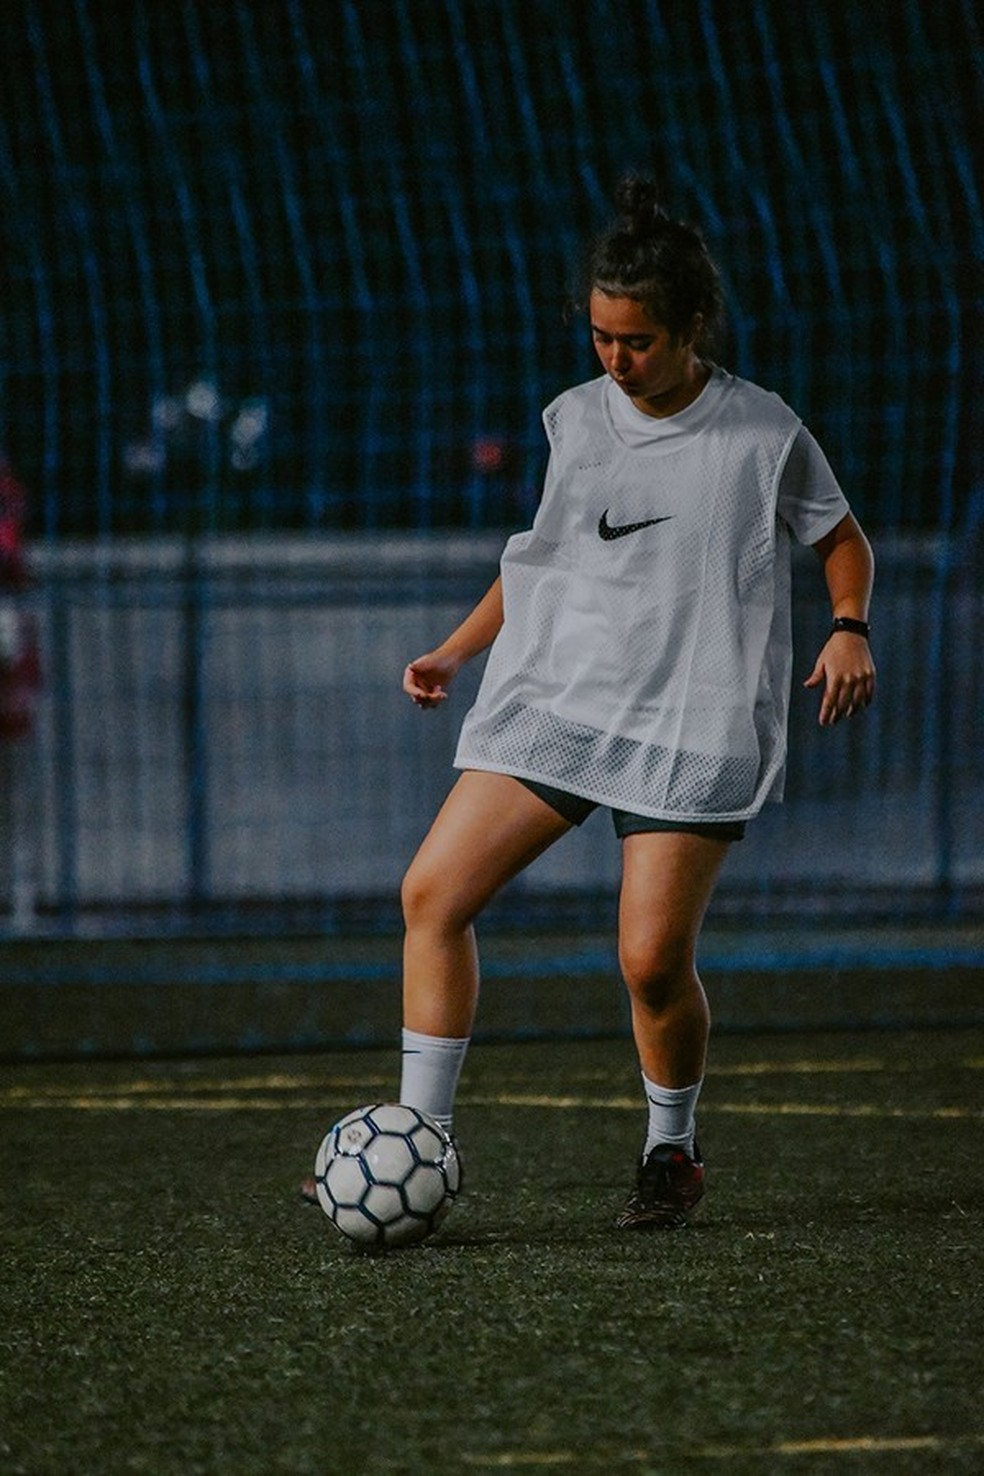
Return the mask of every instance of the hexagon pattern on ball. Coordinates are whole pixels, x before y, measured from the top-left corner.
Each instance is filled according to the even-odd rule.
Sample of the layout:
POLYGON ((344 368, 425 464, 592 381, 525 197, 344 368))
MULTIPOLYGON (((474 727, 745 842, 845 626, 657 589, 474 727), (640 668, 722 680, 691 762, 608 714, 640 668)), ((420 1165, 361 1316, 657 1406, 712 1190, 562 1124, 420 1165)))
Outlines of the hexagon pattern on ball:
POLYGON ((414 1244, 428 1237, 445 1219, 461 1186, 460 1162, 454 1142, 447 1132, 424 1111, 400 1104, 384 1103, 362 1106, 343 1117, 327 1132, 316 1153, 315 1174, 319 1204, 337 1230, 358 1249, 381 1250, 414 1244))

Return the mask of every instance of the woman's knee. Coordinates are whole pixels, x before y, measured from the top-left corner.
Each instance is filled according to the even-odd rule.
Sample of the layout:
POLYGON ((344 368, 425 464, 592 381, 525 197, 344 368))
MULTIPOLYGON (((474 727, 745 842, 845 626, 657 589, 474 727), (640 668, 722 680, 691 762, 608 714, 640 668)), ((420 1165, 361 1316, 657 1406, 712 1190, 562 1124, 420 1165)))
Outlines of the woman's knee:
POLYGON ((400 894, 404 922, 408 928, 428 928, 440 932, 460 930, 469 927, 474 915, 466 897, 462 895, 454 877, 449 877, 443 869, 437 870, 418 856, 411 864, 404 876, 400 894))
POLYGON ((422 864, 418 856, 409 866, 403 878, 400 893, 403 916, 408 926, 421 922, 436 911, 440 898, 440 893, 428 868, 422 864))
POLYGON ((619 945, 619 962, 624 982, 632 999, 650 1010, 659 1012, 670 1007, 700 988, 695 969, 694 952, 689 939, 666 937, 657 939, 650 938, 637 940, 622 938, 619 945))

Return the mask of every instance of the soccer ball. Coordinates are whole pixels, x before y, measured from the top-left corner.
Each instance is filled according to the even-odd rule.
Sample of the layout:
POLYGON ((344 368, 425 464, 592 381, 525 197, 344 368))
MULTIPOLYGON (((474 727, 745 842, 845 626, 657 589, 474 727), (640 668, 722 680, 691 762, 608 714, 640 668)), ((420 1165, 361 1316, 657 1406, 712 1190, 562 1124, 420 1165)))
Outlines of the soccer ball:
POLYGON ((333 1125, 321 1143, 316 1156, 315 1179, 319 1203, 338 1231, 361 1249, 380 1250, 410 1244, 424 1239, 444 1220, 458 1192, 461 1178, 460 1163, 454 1141, 432 1117, 418 1109, 398 1104, 376 1104, 358 1108, 333 1125))

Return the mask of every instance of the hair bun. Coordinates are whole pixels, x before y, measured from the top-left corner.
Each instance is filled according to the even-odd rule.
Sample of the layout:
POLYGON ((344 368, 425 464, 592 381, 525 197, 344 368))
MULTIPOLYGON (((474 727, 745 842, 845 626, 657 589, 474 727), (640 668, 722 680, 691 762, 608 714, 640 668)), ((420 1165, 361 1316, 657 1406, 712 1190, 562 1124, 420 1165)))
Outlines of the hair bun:
POLYGON ((659 202, 659 192, 654 180, 638 175, 627 175, 619 182, 615 192, 615 204, 618 212, 620 225, 635 232, 645 233, 651 230, 656 223, 668 219, 659 202))
POLYGON ((704 353, 723 317, 723 302, 719 274, 698 229, 668 215, 661 207, 659 190, 652 177, 626 172, 612 193, 618 214, 609 227, 591 243, 585 255, 579 294, 580 306, 586 307, 595 289, 610 297, 625 297, 641 303, 652 320, 665 326, 673 336, 684 335, 704 353))

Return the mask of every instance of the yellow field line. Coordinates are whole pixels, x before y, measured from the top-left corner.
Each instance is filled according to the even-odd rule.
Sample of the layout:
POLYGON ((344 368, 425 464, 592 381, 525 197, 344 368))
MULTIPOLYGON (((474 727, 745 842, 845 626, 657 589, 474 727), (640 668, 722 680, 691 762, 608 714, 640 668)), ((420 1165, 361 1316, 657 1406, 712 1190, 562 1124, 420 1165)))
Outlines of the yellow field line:
POLYGON ((344 1106, 343 1100, 324 1097, 313 1099, 246 1096, 242 1097, 224 1096, 212 1098, 206 1096, 192 1097, 162 1096, 108 1096, 67 1095, 63 1097, 34 1098, 27 1096, 11 1101, 0 1096, 0 1109, 15 1110, 58 1110, 116 1112, 163 1111, 213 1113, 248 1111, 320 1110, 344 1106))
POLYGON ((928 1437, 863 1437, 852 1439, 818 1439, 806 1441, 780 1441, 775 1447, 776 1453, 793 1455, 832 1452, 889 1452, 923 1450, 943 1450, 962 1443, 979 1443, 984 1437, 948 1438, 928 1437))
MULTIPOLYGON (((173 1100, 176 1096, 232 1094, 239 1098, 250 1092, 315 1092, 319 1103, 331 1098, 332 1093, 350 1088, 371 1096, 370 1088, 392 1091, 395 1075, 333 1075, 275 1073, 229 1078, 192 1077, 178 1082, 140 1078, 126 1083, 87 1083, 83 1091, 73 1085, 11 1085, 0 1089, 0 1105, 40 1105, 46 1097, 57 1101, 145 1096, 173 1100)), ((864 1057, 845 1060, 756 1061, 708 1068, 709 1078, 791 1075, 902 1073, 933 1070, 933 1065, 887 1062, 877 1058, 864 1057)), ((537 1097, 499 1094, 492 1098, 481 1097, 468 1100, 522 1105, 565 1106, 633 1106, 637 1100, 581 1097, 537 1097)), ((568 1079, 573 1082, 606 1081, 607 1072, 573 1072, 568 1079)), ((984 1070, 984 1058, 968 1058, 947 1064, 958 1069, 984 1070)), ((717 1110, 758 1110, 738 1107, 717 1110)))
MULTIPOLYGON (((888 1455, 905 1452, 948 1453, 984 1444, 984 1434, 941 1436, 827 1438, 804 1440, 781 1440, 766 1446, 734 1445, 708 1445, 687 1449, 687 1459, 745 1459, 808 1456, 821 1454, 848 1455, 867 1453, 888 1455)), ((468 1467, 490 1470, 556 1467, 564 1466, 610 1468, 611 1463, 647 1465, 668 1453, 657 1448, 652 1450, 591 1452, 583 1450, 521 1451, 486 1453, 462 1452, 463 1461, 468 1467)))
MULTIPOLYGON (((918 1110, 882 1107, 872 1104, 814 1104, 787 1102, 779 1103, 743 1103, 713 1102, 704 1099, 701 1106, 701 1115, 715 1114, 768 1116, 775 1115, 919 1119, 984 1118, 984 1111, 960 1106, 918 1110)), ((590 1108, 619 1111, 639 1111, 640 1105, 639 1097, 587 1098, 508 1093, 485 1096, 461 1095, 461 1105, 511 1106, 562 1110, 590 1108)))
MULTIPOLYGON (((159 1092, 75 1092, 32 1094, 18 1089, 13 1093, 0 1093, 0 1107, 14 1110, 167 1111, 227 1112, 246 1111, 320 1111, 352 1105, 352 1099, 325 1092, 310 1097, 294 1093, 287 1095, 204 1095, 199 1089, 188 1095, 159 1092)), ((915 1109, 883 1107, 874 1104, 740 1103, 704 1101, 701 1115, 799 1116, 810 1117, 947 1121, 984 1119, 984 1111, 962 1106, 915 1109)), ((640 1100, 638 1096, 605 1098, 514 1093, 479 1095, 465 1093, 458 1099, 461 1106, 490 1106, 556 1110, 641 1111, 640 1100)))
MULTIPOLYGON (((392 1084, 393 1076, 307 1077, 274 1074, 270 1075, 224 1079, 207 1078, 180 1080, 166 1079, 162 1080, 140 1079, 124 1083, 96 1083, 85 1087, 86 1096, 159 1095, 168 1091, 186 1094, 264 1091, 295 1091, 299 1089, 327 1089, 387 1087, 392 1084)), ((20 1096, 35 1098, 78 1095, 79 1087, 53 1084, 27 1087, 11 1086, 0 1090, 0 1102, 13 1102, 20 1096)))

